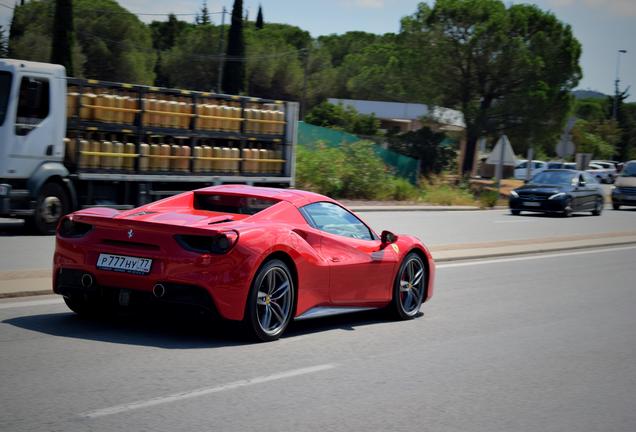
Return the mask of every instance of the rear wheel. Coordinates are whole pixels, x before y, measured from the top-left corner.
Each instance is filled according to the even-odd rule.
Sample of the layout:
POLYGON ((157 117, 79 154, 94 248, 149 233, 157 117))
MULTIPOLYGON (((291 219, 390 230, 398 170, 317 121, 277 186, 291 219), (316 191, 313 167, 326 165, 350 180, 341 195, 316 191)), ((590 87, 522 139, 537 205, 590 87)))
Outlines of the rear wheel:
POLYGON ((276 258, 265 263, 258 271, 252 285, 247 304, 245 322, 251 334, 261 341, 272 341, 278 339, 284 332, 292 318, 294 302, 294 286, 290 271, 285 263, 276 258))
POLYGON ((418 254, 412 252, 406 256, 401 265, 393 289, 393 297, 391 307, 394 316, 402 320, 406 320, 414 318, 418 313, 424 298, 426 283, 426 268, 424 263, 418 254))
POLYGON ((58 223, 61 218, 70 211, 70 201, 64 187, 57 183, 47 183, 42 188, 37 198, 34 215, 27 219, 27 225, 40 234, 54 234, 58 223))
POLYGON ((592 211, 592 215, 596 216, 600 216, 602 212, 604 204, 604 202, 603 198, 597 198, 595 204, 594 210, 592 211))
POLYGON ((511 214, 517 216, 515 215, 520 215, 521 211, 519 210, 511 210, 511 212, 510 210, 511 214))

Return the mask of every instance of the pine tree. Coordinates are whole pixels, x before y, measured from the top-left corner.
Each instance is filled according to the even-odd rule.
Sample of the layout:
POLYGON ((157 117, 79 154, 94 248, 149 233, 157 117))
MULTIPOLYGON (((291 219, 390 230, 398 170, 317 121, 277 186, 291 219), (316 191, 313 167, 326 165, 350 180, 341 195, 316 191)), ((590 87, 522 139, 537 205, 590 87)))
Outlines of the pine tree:
POLYGON ((259 5, 259 7, 255 25, 256 29, 261 29, 264 27, 264 23, 262 9, 261 5, 259 5))
POLYGON ((245 66, 244 62, 245 46, 243 32, 243 19, 242 14, 243 4, 242 0, 234 0, 226 54, 226 59, 227 63, 224 69, 223 78, 223 91, 229 94, 239 94, 244 90, 245 74, 245 66))
POLYGON ((201 12, 197 15, 196 22, 199 25, 207 25, 211 24, 211 22, 209 12, 207 5, 207 1, 204 1, 202 5, 201 12))
POLYGON ((72 0, 56 0, 56 4, 53 27, 53 37, 51 57, 51 63, 63 65, 66 68, 67 74, 72 75, 74 71, 73 66, 72 49, 74 42, 74 34, 72 0))

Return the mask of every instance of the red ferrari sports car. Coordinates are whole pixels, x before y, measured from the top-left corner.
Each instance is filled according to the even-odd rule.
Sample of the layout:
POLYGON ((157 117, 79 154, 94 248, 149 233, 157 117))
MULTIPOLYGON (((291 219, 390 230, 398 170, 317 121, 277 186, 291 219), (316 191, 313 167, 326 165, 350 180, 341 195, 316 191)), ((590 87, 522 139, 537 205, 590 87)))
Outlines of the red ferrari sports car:
POLYGON ((292 319, 301 319, 387 306, 398 319, 410 319, 418 314, 421 304, 432 297, 435 264, 427 248, 415 237, 383 231, 380 237, 355 215, 337 202, 325 196, 305 191, 232 185, 224 185, 190 191, 131 210, 121 211, 105 208, 84 209, 66 216, 58 226, 54 259, 53 290, 62 295, 69 308, 80 314, 93 314, 109 305, 124 307, 158 301, 191 305, 202 308, 224 319, 242 321, 253 335, 264 342, 280 338, 292 319))

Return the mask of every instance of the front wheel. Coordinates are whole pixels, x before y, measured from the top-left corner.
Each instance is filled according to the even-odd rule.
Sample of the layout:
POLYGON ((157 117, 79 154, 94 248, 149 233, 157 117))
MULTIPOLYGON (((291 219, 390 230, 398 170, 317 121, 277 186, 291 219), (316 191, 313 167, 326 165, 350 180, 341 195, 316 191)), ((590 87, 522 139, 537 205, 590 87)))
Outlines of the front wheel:
POLYGON ((612 206, 614 210, 619 210, 621 206, 620 205, 620 204, 613 203, 612 206))
POLYGON ((292 318, 294 303, 294 283, 287 265, 282 261, 274 259, 265 263, 258 271, 253 282, 247 302, 245 323, 250 333, 258 339, 266 342, 278 339, 284 332, 292 318))
POLYGON ((603 198, 597 198, 595 204, 594 210, 590 213, 595 216, 600 216, 602 212, 604 204, 604 202, 603 198))
POLYGON ((391 308, 394 316, 402 320, 406 320, 414 318, 418 313, 421 305, 423 301, 426 287, 426 268, 424 263, 418 254, 412 252, 406 256, 401 265, 396 279, 394 284, 391 308))
POLYGON ((572 203, 572 201, 569 197, 564 204, 564 208, 562 214, 562 216, 566 218, 571 216, 573 212, 572 203))
POLYGON ((512 215, 520 215, 521 211, 519 210, 511 209, 510 211, 512 215))

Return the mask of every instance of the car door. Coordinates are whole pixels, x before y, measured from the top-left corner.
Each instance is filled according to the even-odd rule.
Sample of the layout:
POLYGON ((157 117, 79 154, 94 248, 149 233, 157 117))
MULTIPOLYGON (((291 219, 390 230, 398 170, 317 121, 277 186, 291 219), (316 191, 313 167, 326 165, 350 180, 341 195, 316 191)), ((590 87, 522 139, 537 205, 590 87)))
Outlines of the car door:
POLYGON ((588 173, 584 172, 582 175, 584 179, 586 184, 584 189, 585 195, 584 199, 585 205, 586 210, 593 210, 595 207, 596 201, 599 195, 600 184, 593 176, 588 173))
POLYGON ((340 305, 373 303, 390 299, 393 277, 397 261, 397 254, 392 247, 384 247, 375 234, 363 222, 350 212, 334 203, 328 202, 317 202, 300 209, 309 224, 322 233, 321 252, 329 262, 329 296, 332 304, 340 305))

